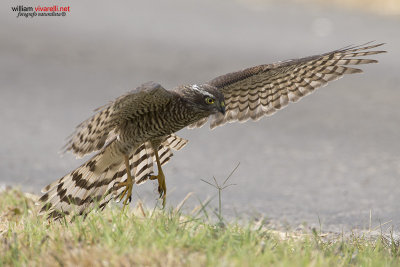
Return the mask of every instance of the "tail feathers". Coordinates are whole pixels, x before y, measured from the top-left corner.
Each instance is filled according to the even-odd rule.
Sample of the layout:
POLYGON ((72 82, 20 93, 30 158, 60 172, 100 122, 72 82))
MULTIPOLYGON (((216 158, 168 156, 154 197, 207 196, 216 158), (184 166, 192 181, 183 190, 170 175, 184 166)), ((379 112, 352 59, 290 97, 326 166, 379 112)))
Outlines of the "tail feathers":
MULTIPOLYGON (((118 189, 117 189, 113 186, 121 182, 126 181, 127 176, 126 173, 126 169, 125 164, 122 164, 119 168, 114 174, 113 178, 114 178, 113 182, 108 186, 104 194, 104 198, 99 202, 99 209, 103 210, 109 202, 113 199, 117 201, 119 201, 120 196, 121 196, 125 189, 125 187, 122 187, 118 189)), ((131 156, 130 160, 133 157, 131 156)))
MULTIPOLYGON (((156 162, 155 155, 150 142, 145 142, 132 154, 129 160, 131 169, 132 175, 135 179, 136 184, 140 184, 144 182, 153 174, 154 170, 154 162, 156 162)), ((161 166, 167 163, 173 155, 172 150, 179 150, 187 144, 188 140, 179 137, 174 134, 169 135, 164 142, 162 142, 158 150, 158 154, 160 159, 161 166)), ((122 171, 124 176, 122 180, 123 183, 126 179, 126 172, 124 168, 122 171)))
POLYGON ((38 201, 44 204, 40 211, 41 214, 45 213, 49 215, 47 217, 56 219, 72 213, 81 215, 88 211, 93 206, 101 200, 108 188, 114 184, 113 173, 122 165, 122 156, 119 162, 115 162, 108 167, 100 166, 100 164, 105 161, 99 160, 103 157, 104 151, 96 155, 78 168, 55 182, 45 187, 42 191, 46 193, 38 201), (97 170, 104 170, 99 174, 97 170))
MULTIPOLYGON (((44 204, 39 212, 42 214, 46 213, 49 218, 58 219, 65 215, 73 214, 76 215, 86 215, 98 204, 99 209, 103 209, 113 198, 118 200, 124 190, 124 187, 118 189, 114 186, 116 183, 125 182, 127 178, 125 164, 123 164, 123 157, 120 157, 120 161, 111 161, 104 158, 108 158, 107 151, 103 151, 98 154, 75 170, 56 181, 43 188, 42 191, 44 194, 38 201, 44 204)), ((155 157, 150 141, 141 145, 129 158, 131 172, 136 184, 140 184, 146 181, 153 172, 155 157)), ((166 164, 172 156, 172 149, 178 150, 184 147, 188 141, 175 135, 170 135, 160 146, 158 150, 161 165, 166 164)))
MULTIPOLYGON (((136 184, 141 184, 145 182, 153 173, 154 167, 154 162, 157 162, 150 142, 146 142, 139 147, 129 158, 130 168, 136 184)), ((188 140, 179 137, 173 134, 172 134, 166 138, 166 139, 160 146, 158 150, 161 165, 165 165, 169 161, 173 155, 172 150, 179 150, 187 144, 188 140)), ((113 199, 119 200, 124 188, 116 190, 112 187, 108 188, 105 198, 100 202, 99 206, 102 210, 107 204, 107 203, 113 199)), ((125 182, 127 178, 126 172, 126 168, 122 165, 115 175, 115 182, 125 182)))
POLYGON ((179 150, 185 146, 188 142, 189 141, 185 139, 178 136, 174 134, 169 135, 166 139, 161 145, 165 147, 168 147, 175 150, 179 150))
MULTIPOLYGON (((134 171, 136 183, 140 184, 144 182, 148 179, 149 175, 142 175, 142 173, 153 173, 153 162, 156 162, 156 158, 150 144, 148 144, 145 150, 138 151, 142 156, 134 157, 135 164, 134 165, 138 167, 134 171), (147 162, 147 164, 144 164, 145 159, 147 162), (148 155, 144 157, 143 154, 148 155), (150 160, 151 164, 148 164, 150 160)), ((160 160, 161 165, 165 165, 170 159, 173 155, 172 150, 179 150, 187 144, 188 140, 182 138, 175 135, 176 134, 172 134, 167 137, 165 141, 161 143, 160 147, 158 149, 158 153, 160 160)))

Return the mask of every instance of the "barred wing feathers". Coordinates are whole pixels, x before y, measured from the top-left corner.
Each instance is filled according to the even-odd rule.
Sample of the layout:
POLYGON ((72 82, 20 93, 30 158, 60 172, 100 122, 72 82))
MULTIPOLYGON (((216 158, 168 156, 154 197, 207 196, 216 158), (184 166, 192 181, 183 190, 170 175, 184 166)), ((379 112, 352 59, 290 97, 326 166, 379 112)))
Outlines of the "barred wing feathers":
MULTIPOLYGON (((325 85, 329 82, 340 78, 347 74, 359 73, 363 71, 357 68, 349 67, 349 65, 355 65, 375 63, 378 60, 368 59, 362 59, 357 57, 368 56, 383 53, 386 51, 369 51, 372 49, 380 46, 384 44, 366 45, 348 47, 323 54, 271 64, 261 65, 220 76, 207 83, 218 88, 223 92, 225 99, 226 111, 225 115, 219 114, 210 116, 210 128, 222 125, 228 122, 238 121, 243 122, 249 119, 257 120, 266 115, 270 115, 274 113, 278 110, 288 105, 289 102, 295 102, 312 92, 316 89, 325 85)), ((205 124, 207 120, 203 119, 189 126, 192 127, 200 127, 205 124)))
POLYGON ((172 93, 168 91, 158 84, 153 82, 149 82, 142 85, 128 93, 118 98, 109 104, 96 109, 97 113, 77 126, 76 130, 69 138, 68 142, 64 147, 64 151, 70 151, 80 157, 92 152, 100 150, 104 145, 118 134, 119 127, 123 124, 125 120, 134 118, 150 111, 155 111, 159 107, 166 105, 173 97, 172 93))

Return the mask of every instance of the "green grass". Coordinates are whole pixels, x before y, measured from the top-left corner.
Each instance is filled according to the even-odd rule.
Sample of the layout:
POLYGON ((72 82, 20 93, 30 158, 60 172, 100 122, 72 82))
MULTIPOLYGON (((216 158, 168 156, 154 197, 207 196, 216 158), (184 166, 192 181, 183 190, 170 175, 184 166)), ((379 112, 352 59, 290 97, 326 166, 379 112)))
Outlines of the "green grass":
POLYGON ((50 222, 37 215, 37 207, 29 197, 17 190, 0 191, 0 266, 129 266, 133 265, 148 266, 323 266, 400 266, 398 243, 389 241, 383 237, 374 239, 352 235, 345 238, 338 236, 325 237, 316 233, 290 233, 283 235, 268 229, 260 222, 249 223, 245 226, 233 223, 215 224, 201 215, 193 217, 183 215, 173 210, 165 211, 158 210, 148 211, 139 208, 123 212, 118 206, 109 207, 103 212, 92 212, 86 220, 78 219, 71 223, 61 222, 50 222))

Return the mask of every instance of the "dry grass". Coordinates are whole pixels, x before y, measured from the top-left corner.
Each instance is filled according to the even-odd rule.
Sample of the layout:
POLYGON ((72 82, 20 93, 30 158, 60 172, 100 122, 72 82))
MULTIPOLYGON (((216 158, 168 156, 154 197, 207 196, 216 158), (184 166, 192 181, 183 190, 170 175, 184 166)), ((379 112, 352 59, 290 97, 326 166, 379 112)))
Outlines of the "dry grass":
POLYGON ((262 221, 250 222, 246 225, 233 223, 216 224, 201 216, 187 217, 174 210, 166 211, 150 211, 139 208, 123 213, 118 206, 108 207, 104 212, 92 212, 86 220, 78 219, 72 223, 62 222, 49 222, 37 215, 37 209, 31 197, 16 190, 7 190, 0 193, 0 266, 166 266, 337 266, 400 266, 399 242, 391 238, 382 238, 372 239, 365 236, 348 235, 345 239, 341 234, 328 237, 317 232, 289 233, 285 234, 271 231, 262 221))

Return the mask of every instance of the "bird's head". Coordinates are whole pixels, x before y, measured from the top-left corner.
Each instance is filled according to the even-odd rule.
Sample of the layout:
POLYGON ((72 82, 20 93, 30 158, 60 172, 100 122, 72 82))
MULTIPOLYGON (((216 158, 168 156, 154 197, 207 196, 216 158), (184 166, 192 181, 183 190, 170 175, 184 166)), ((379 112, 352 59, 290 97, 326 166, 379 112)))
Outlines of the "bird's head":
POLYGON ((215 87, 207 84, 199 85, 193 84, 195 85, 186 86, 185 94, 185 98, 194 108, 213 114, 220 113, 225 114, 225 108, 224 95, 215 87))

